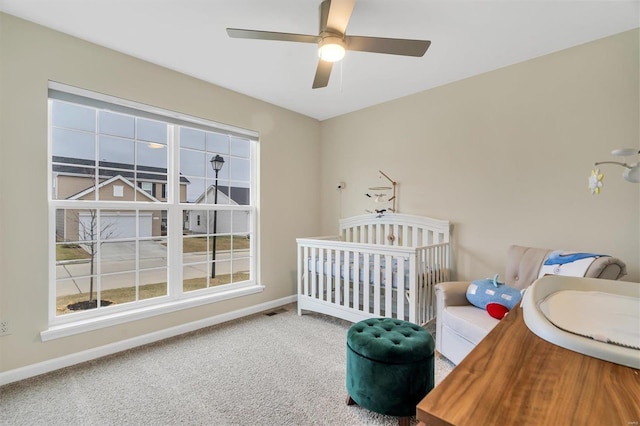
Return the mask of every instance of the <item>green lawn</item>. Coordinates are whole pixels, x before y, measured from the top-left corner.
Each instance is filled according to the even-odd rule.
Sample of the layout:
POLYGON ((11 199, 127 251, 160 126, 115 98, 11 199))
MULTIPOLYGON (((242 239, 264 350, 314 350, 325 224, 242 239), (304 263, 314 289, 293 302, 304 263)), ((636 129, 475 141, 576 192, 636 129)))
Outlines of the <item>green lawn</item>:
MULTIPOLYGON (((78 244, 56 244, 56 261, 61 261, 85 259, 89 259, 90 255, 78 244)), ((218 236, 216 239, 216 252, 230 250, 232 243, 234 250, 250 249, 250 240, 244 237, 218 236)), ((207 251, 207 237, 185 237, 183 240, 183 253, 203 252, 207 251)), ((213 249, 213 240, 210 236, 209 241, 209 250, 213 249)))
MULTIPOLYGON (((250 240, 244 237, 218 236, 216 239, 216 251, 230 250, 233 242, 233 249, 236 250, 249 249, 250 245, 250 240)), ((207 251, 207 237, 183 237, 183 253, 203 252, 207 251)), ((209 237, 209 250, 212 250, 213 242, 213 238, 209 237)))
POLYGON ((61 261, 81 259, 86 259, 90 258, 90 254, 76 244, 56 244, 56 261, 61 261))
MULTIPOLYGON (((107 290, 102 292, 101 299, 110 301, 114 304, 120 304, 135 301, 135 289, 131 287, 107 290)), ((139 299, 143 300, 167 295, 167 284, 164 282, 140 286, 139 293, 139 299)), ((81 301, 88 300, 88 293, 80 293, 72 295, 57 297, 57 315, 61 315, 72 312, 66 306, 70 304, 81 301)), ((183 288, 185 292, 206 288, 207 284, 206 277, 183 280, 183 288)), ((230 274, 218 276, 210 282, 210 287, 229 283, 231 278, 230 274)), ((234 282, 244 281, 249 279, 249 273, 243 272, 234 273, 234 282)))

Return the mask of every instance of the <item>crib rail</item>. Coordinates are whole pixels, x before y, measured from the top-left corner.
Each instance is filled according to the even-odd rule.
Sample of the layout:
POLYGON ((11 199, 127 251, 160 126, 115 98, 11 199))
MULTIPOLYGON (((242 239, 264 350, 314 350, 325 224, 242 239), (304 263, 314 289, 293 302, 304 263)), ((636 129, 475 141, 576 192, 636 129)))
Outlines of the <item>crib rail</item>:
POLYGON ((396 214, 390 213, 377 218, 370 215, 361 215, 339 220, 341 237, 344 241, 373 244, 390 246, 417 247, 449 242, 450 232, 450 225, 448 221, 424 217, 402 214, 396 214))
POLYGON ((435 302, 433 285, 449 279, 449 242, 444 242, 418 247, 361 243, 345 241, 340 237, 298 238, 298 310, 307 309, 335 316, 355 322, 372 317, 389 317, 402 319, 420 324, 424 323, 435 317, 435 302))
POLYGON ((423 324, 435 318, 436 312, 435 285, 442 282, 446 282, 450 280, 451 259, 450 256, 450 246, 448 242, 416 248, 416 252, 418 272, 417 275, 418 282, 417 289, 418 293, 417 300, 421 302, 417 306, 418 312, 418 323, 423 324))

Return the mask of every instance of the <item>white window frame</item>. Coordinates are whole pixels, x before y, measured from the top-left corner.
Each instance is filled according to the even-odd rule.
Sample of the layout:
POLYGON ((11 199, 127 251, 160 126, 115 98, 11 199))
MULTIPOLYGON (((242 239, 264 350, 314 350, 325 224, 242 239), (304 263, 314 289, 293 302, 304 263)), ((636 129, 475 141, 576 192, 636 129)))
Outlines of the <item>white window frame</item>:
POLYGON ((251 265, 249 281, 187 292, 182 292, 182 280, 183 266, 182 245, 183 209, 194 209, 194 204, 180 202, 180 166, 179 125, 169 124, 166 202, 55 200, 52 171, 52 125, 51 111, 52 99, 48 100, 48 151, 49 259, 49 326, 41 332, 41 340, 46 341, 189 308, 264 291, 264 286, 259 283, 260 274, 258 218, 259 184, 258 180, 259 148, 259 134, 255 132, 106 95, 50 81, 49 89, 153 114, 193 124, 219 132, 225 132, 251 140, 250 166, 251 170, 250 194, 251 198, 249 206, 215 205, 203 205, 200 209, 240 210, 249 212, 253 215, 249 225, 253 240, 250 250, 251 265), (168 246, 167 261, 168 295, 107 308, 94 309, 60 316, 56 316, 56 211, 63 208, 141 210, 166 210, 168 223, 167 236, 168 246))

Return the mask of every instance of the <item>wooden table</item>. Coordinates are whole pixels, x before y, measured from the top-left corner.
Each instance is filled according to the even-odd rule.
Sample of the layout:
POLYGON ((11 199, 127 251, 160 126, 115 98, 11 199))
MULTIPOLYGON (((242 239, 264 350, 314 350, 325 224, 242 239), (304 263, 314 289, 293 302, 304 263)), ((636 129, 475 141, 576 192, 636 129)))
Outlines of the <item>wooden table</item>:
POLYGON ((582 355, 549 343, 532 333, 524 323, 522 309, 518 306, 511 311, 463 361, 417 405, 417 419, 424 425, 617 425, 625 426, 638 425, 640 420, 640 371, 624 366, 582 355))

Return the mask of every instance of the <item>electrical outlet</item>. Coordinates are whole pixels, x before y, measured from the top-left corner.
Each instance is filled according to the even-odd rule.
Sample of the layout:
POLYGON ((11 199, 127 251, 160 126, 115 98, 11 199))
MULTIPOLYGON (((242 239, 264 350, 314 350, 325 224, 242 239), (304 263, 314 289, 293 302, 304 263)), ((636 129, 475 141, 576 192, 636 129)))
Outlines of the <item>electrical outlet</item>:
POLYGON ((10 334, 9 327, 9 322, 6 320, 0 320, 0 336, 6 335, 10 334))

